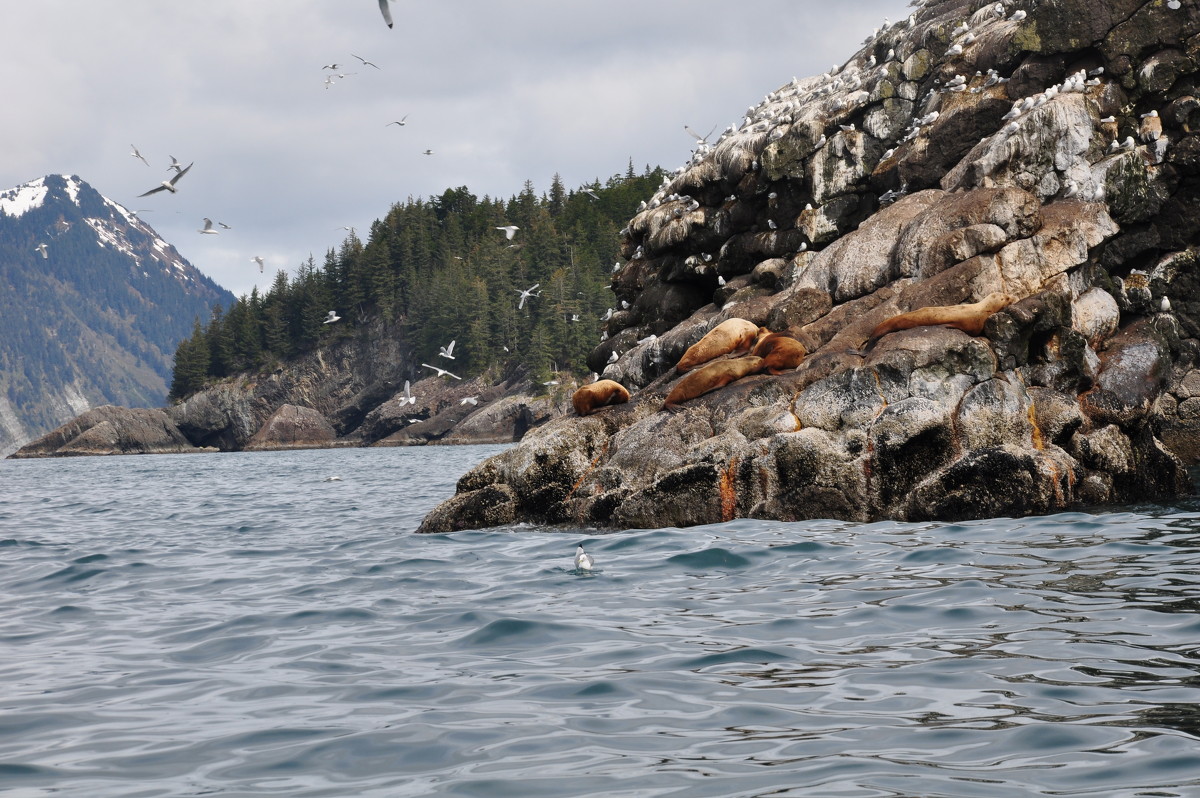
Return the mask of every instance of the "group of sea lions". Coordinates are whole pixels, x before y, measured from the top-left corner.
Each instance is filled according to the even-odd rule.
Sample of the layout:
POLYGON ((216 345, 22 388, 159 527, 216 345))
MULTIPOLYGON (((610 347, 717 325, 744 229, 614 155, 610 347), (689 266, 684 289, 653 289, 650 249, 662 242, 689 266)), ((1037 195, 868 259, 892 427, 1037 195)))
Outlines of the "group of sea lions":
MULTIPOLYGON (((807 354, 804 345, 788 332, 775 332, 744 319, 732 318, 717 325, 686 351, 675 367, 678 373, 691 372, 676 383, 664 401, 664 410, 679 411, 679 403, 693 399, 750 375, 763 372, 778 375, 799 366, 807 354), (747 355, 731 358, 723 356, 742 352, 747 355)), ((994 292, 978 302, 947 306, 930 306, 893 316, 874 327, 863 347, 868 350, 881 337, 889 333, 924 326, 948 326, 975 335, 980 334, 988 317, 1015 301, 1011 295, 994 292)), ((586 416, 606 406, 627 402, 631 396, 625 387, 610 379, 603 379, 577 389, 571 401, 579 416, 586 416)))

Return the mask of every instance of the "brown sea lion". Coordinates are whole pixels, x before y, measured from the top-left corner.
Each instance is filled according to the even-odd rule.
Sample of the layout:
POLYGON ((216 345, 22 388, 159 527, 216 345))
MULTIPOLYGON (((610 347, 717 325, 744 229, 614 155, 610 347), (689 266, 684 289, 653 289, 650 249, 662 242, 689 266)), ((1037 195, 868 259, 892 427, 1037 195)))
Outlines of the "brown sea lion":
POLYGON ((946 326, 959 329, 971 335, 979 335, 982 331, 986 320, 994 313, 1015 301, 1011 295, 999 292, 995 292, 976 303, 942 306, 930 306, 894 316, 877 325, 868 338, 868 344, 889 333, 921 326, 946 326))
POLYGON ((627 389, 617 382, 609 379, 602 379, 595 382, 581 387, 572 395, 572 404, 579 416, 588 416, 603 407, 628 402, 630 395, 627 389))
POLYGON ((675 385, 664 401, 664 410, 678 410, 678 403, 690 400, 761 370, 763 366, 763 357, 747 356, 733 359, 723 359, 699 368, 681 379, 675 385))
POLYGON ((731 318, 717 325, 686 351, 676 366, 676 370, 681 373, 728 353, 747 351, 753 346, 759 333, 759 327, 752 322, 738 318, 731 318))
POLYGON ((797 367, 807 355, 807 350, 801 342, 786 333, 779 332, 768 334, 759 338, 752 350, 751 355, 764 358, 762 369, 773 375, 777 375, 797 367))

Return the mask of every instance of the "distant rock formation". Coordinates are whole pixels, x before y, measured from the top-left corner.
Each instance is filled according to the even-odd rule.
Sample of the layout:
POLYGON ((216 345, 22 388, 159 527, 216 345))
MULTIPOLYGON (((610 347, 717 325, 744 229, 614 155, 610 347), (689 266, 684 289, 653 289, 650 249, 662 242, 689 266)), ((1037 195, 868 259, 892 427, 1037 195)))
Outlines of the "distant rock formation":
POLYGON ((132 454, 173 454, 199 452, 203 450, 193 446, 162 410, 108 406, 102 406, 88 411, 50 433, 28 444, 12 455, 13 459, 47 457, 86 456, 132 454))
POLYGON ((884 27, 840 69, 781 87, 666 180, 623 230, 624 263, 612 278, 619 305, 588 365, 631 389, 632 401, 589 417, 554 420, 461 478, 456 495, 427 516, 420 531, 433 532, 527 521, 636 528, 711 523, 735 518, 956 519, 1051 512, 1078 505, 1176 496, 1189 489, 1185 462, 1196 462, 1200 436, 1200 8, 1152 0, 1061 0, 986 2, 927 0, 907 20, 884 27), (754 375, 688 402, 677 415, 661 410, 679 356, 708 330, 730 317, 794 333, 810 354, 796 370, 778 376, 754 375), (1010 295, 1014 303, 987 318, 981 336, 934 325, 901 330, 867 343, 872 330, 890 317, 923 308, 975 302, 996 291, 1010 295))

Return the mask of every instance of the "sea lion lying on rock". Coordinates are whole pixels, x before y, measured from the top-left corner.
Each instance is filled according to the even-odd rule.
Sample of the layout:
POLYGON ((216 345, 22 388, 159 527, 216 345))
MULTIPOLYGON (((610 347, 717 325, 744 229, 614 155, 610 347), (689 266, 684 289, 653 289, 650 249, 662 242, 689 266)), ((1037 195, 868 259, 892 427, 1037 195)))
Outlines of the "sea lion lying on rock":
POLYGON ((764 358, 762 369, 773 375, 777 375, 797 367, 807 355, 807 350, 801 342, 786 333, 778 332, 768 334, 760 337, 752 349, 751 355, 764 358))
POLYGON ((676 370, 681 373, 726 354, 750 350, 760 333, 758 325, 744 319, 732 318, 717 325, 686 351, 677 364, 676 370))
POLYGON ((618 382, 610 379, 603 379, 581 387, 572 395, 572 405, 579 416, 588 416, 603 407, 628 402, 630 398, 628 390, 618 382))
POLYGON ((706 393, 729 384, 744 377, 762 370, 764 359, 755 355, 737 358, 720 360, 698 369, 684 377, 675 385, 664 401, 664 408, 673 412, 679 410, 678 403, 693 399, 706 393))
POLYGON ((867 339, 866 345, 867 349, 879 338, 892 332, 923 326, 932 326, 936 325, 952 327, 976 336, 982 332, 985 323, 990 316, 1016 300, 1010 295, 995 291, 980 301, 975 303, 946 306, 930 306, 897 315, 887 319, 875 327, 867 339))

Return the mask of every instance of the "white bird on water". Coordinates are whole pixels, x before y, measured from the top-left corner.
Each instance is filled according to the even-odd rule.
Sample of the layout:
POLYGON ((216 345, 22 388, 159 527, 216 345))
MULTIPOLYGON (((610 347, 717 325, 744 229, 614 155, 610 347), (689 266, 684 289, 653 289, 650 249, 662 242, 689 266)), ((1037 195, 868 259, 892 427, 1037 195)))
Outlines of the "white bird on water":
POLYGON ((330 310, 325 318, 322 323, 327 324, 339 321, 341 317, 336 314, 336 311, 330 310))
POLYGON ((137 196, 144 197, 164 190, 173 193, 177 193, 175 185, 190 169, 194 162, 179 171, 170 179, 162 182, 159 186, 137 196))
POLYGON ((594 566, 594 561, 592 557, 586 553, 582 545, 578 545, 574 559, 574 563, 577 570, 584 571, 591 571, 594 566))
POLYGON ((514 238, 515 234, 520 228, 515 225, 508 225, 504 226, 498 226, 494 229, 500 230, 505 232, 506 238, 507 240, 511 240, 514 238))
POLYGON ((456 379, 461 380, 462 378, 444 369, 428 364, 420 364, 425 367, 430 368, 437 372, 437 376, 442 377, 447 375, 456 379))
POLYGON ((452 340, 448 345, 440 347, 439 356, 448 358, 449 359, 455 359, 452 353, 454 349, 456 341, 452 340))
POLYGON ((523 309, 524 302, 531 297, 536 297, 540 295, 540 292, 535 295, 534 290, 538 288, 541 284, 535 284, 526 290, 514 289, 521 295, 518 307, 519 309, 523 309))
POLYGON ((205 226, 197 231, 203 234, 219 234, 220 231, 213 229, 213 221, 206 217, 203 220, 205 226))

